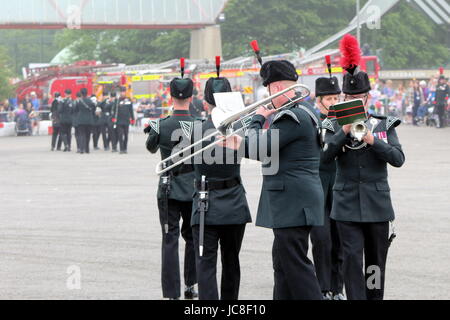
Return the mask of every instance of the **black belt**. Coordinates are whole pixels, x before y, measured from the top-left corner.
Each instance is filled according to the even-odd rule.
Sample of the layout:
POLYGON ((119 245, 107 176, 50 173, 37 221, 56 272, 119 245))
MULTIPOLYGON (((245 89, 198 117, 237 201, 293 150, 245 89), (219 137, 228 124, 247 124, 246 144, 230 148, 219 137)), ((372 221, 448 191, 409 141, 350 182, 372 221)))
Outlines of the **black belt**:
POLYGON ((172 171, 173 176, 180 176, 178 175, 189 173, 194 171, 194 169, 192 165, 182 165, 180 169, 176 169, 172 171))
MULTIPOLYGON (((241 184, 241 180, 238 178, 231 178, 233 179, 225 180, 211 181, 207 181, 207 190, 209 191, 214 190, 218 190, 231 188, 241 184)), ((197 189, 200 190, 201 186, 199 181, 198 183, 196 180, 195 184, 197 189)))

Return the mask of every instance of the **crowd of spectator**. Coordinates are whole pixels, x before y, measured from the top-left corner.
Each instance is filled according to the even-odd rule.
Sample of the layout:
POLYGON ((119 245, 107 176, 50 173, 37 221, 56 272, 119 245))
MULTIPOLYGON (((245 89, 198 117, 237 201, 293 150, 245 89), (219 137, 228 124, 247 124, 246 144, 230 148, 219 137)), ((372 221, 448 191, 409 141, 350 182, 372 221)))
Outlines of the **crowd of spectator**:
MULTIPOLYGON (((439 77, 433 77, 427 81, 425 80, 410 80, 406 88, 402 83, 394 88, 392 80, 380 80, 372 86, 370 93, 371 99, 369 112, 384 115, 389 115, 396 116, 402 119, 404 123, 415 125, 423 123, 430 124, 436 115, 435 104, 436 106, 436 89, 439 84, 439 77)), ((445 112, 448 114, 450 110, 450 103, 446 108, 445 112)))
MULTIPOLYGON (((436 103, 436 88, 439 84, 438 76, 427 80, 410 80, 406 87, 401 83, 397 86, 390 80, 379 80, 373 84, 370 93, 370 106, 369 113, 396 116, 402 119, 404 123, 415 125, 424 123, 429 124, 434 114, 433 109, 436 103)), ((35 134, 39 134, 39 124, 41 120, 50 120, 49 116, 52 97, 45 94, 41 100, 33 92, 20 101, 14 98, 0 102, 0 122, 9 122, 16 121, 18 117, 23 118, 25 113, 30 132, 35 134)), ((171 104, 170 95, 166 92, 159 92, 152 98, 132 99, 135 116, 137 120, 135 125, 141 127, 143 118, 159 118, 166 115, 171 104)), ((195 90, 190 110, 192 115, 197 118, 205 117, 202 101, 204 97, 195 90)), ((247 106, 255 100, 248 95, 242 95, 247 106)), ((445 111, 447 120, 449 119, 450 101, 445 111)), ((243 91, 236 86, 234 91, 243 91)))

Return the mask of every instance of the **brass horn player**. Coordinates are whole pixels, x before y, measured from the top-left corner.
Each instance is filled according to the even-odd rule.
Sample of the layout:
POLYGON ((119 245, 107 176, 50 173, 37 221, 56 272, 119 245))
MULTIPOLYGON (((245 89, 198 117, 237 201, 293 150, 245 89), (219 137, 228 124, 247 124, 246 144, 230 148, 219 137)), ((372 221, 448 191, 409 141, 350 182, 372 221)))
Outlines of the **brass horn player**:
MULTIPOLYGON (((301 299, 306 300, 321 300, 322 296, 318 281, 315 274, 313 265, 307 256, 309 236, 312 226, 323 225, 323 192, 319 175, 320 154, 319 123, 312 106, 305 102, 298 102, 277 113, 268 130, 263 130, 264 124, 271 115, 295 98, 298 93, 292 91, 272 99, 273 110, 261 107, 253 117, 245 139, 235 136, 228 138, 224 144, 231 148, 237 149, 241 147, 245 149, 245 157, 263 162, 263 183, 256 220, 257 226, 273 229, 274 239, 272 251, 274 274, 274 285, 273 298, 277 300, 301 299), (278 171, 266 170, 268 161, 275 162, 278 155, 278 171), (254 149, 265 149, 267 157, 263 158, 254 149)), ((288 61, 270 61, 263 64, 260 73, 264 85, 272 95, 295 85, 298 79, 296 68, 288 61)), ((259 61, 259 49, 256 43, 252 44, 259 61)))
MULTIPOLYGON (((394 220, 394 212, 391 201, 388 179, 387 164, 397 167, 403 166, 405 159, 395 128, 402 122, 397 118, 380 116, 372 116, 362 123, 369 129, 356 149, 352 144, 354 140, 350 135, 352 124, 348 124, 341 127, 336 120, 329 120, 323 125, 327 130, 325 137, 323 160, 327 163, 337 161, 337 170, 336 181, 333 188, 333 200, 331 218, 336 221, 343 252, 343 269, 345 288, 348 300, 382 300, 384 295, 384 286, 385 270, 388 248, 395 234, 389 235, 389 222, 394 220), (380 276, 380 286, 366 284, 366 279, 375 271, 369 267, 376 268, 380 276)), ((362 99, 364 106, 367 111, 370 87, 370 83, 367 74, 359 70, 360 49, 357 40, 347 33, 341 41, 340 46, 343 57, 341 63, 347 71, 343 80, 343 90, 346 100, 362 99)))

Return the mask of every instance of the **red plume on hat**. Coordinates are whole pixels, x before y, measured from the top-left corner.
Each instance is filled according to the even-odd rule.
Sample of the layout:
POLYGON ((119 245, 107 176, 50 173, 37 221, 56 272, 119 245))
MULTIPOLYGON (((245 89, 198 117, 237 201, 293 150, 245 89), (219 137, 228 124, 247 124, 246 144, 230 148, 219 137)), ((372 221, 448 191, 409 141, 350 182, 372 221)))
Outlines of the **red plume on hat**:
POLYGON ((342 67, 346 70, 351 74, 353 74, 355 70, 358 66, 360 62, 361 58, 361 50, 358 41, 355 37, 350 34, 345 34, 340 43, 340 51, 342 56, 340 62, 342 67))
POLYGON ((262 59, 260 55, 260 49, 257 40, 254 40, 250 42, 250 44, 257 58, 257 59, 261 66, 262 64, 262 59))
POLYGON ((184 76, 185 66, 185 58, 181 57, 183 58, 180 58, 180 64, 181 74, 181 78, 185 77, 184 76))
POLYGON ((327 66, 327 68, 331 79, 332 72, 331 71, 331 57, 330 55, 326 55, 325 58, 327 66))
POLYGON ((216 62, 216 67, 217 77, 221 76, 220 75, 221 62, 221 58, 220 56, 216 56, 215 58, 216 62))
POLYGON ((439 74, 442 75, 444 74, 444 69, 445 68, 441 67, 439 69, 439 74))

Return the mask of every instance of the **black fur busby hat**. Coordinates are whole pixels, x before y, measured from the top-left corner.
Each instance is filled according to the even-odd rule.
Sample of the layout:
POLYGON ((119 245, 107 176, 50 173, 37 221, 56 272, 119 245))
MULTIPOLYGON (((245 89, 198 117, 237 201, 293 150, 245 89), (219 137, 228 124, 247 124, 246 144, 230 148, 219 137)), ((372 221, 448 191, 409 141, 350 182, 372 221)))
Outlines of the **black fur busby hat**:
POLYGON ((180 99, 180 100, 187 99, 191 97, 193 93, 193 89, 194 85, 192 80, 188 78, 174 78, 170 83, 170 93, 173 98, 180 99))
POLYGON ((205 86, 204 95, 204 100, 211 105, 215 106, 216 105, 214 97, 214 93, 229 92, 233 91, 232 90, 230 83, 228 79, 224 77, 219 77, 215 78, 209 78, 205 86))
POLYGON ((181 78, 174 78, 170 83, 170 93, 172 97, 173 98, 182 100, 185 99, 192 97, 194 88, 194 85, 192 80, 188 78, 184 78, 185 68, 185 58, 181 57, 183 58, 180 58, 180 68, 181 78))
POLYGON ((335 77, 322 77, 317 79, 316 78, 315 87, 315 93, 316 97, 328 95, 333 95, 340 94, 341 92, 338 79, 335 77))
POLYGON ((339 82, 337 78, 332 76, 331 63, 331 57, 332 56, 329 55, 325 56, 327 67, 329 73, 329 77, 321 77, 317 79, 316 78, 315 87, 315 95, 316 97, 328 95, 333 95, 340 94, 341 90, 339 86, 339 82))
POLYGON ((296 69, 292 63, 286 60, 282 60, 280 61, 271 61, 265 62, 262 66, 260 71, 260 75, 263 79, 263 85, 266 87, 271 83, 284 80, 294 81, 298 81, 298 75, 296 69))
POLYGON ((347 33, 343 38, 340 43, 340 50, 342 55, 341 62, 342 67, 348 72, 344 75, 343 82, 343 93, 351 95, 355 95, 369 92, 371 88, 370 82, 367 73, 360 71, 358 67, 361 57, 361 51, 357 39, 353 36, 347 33))

